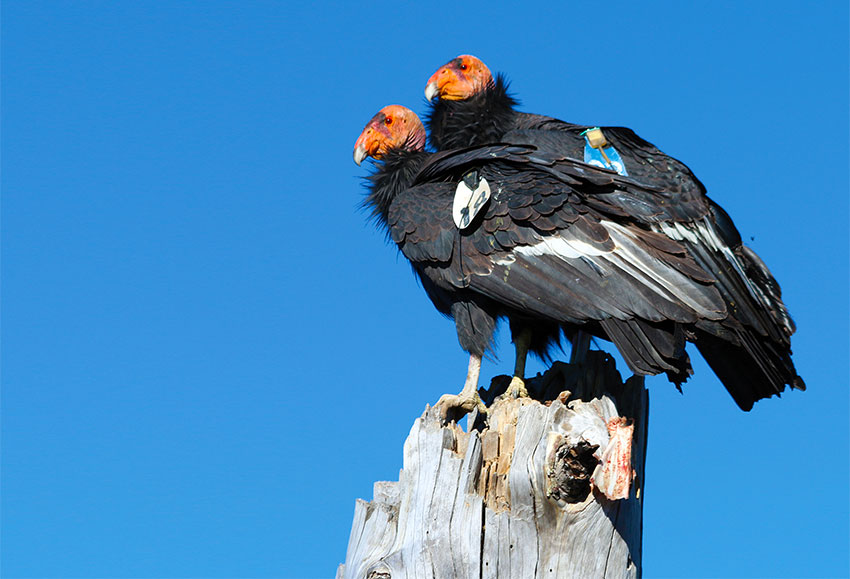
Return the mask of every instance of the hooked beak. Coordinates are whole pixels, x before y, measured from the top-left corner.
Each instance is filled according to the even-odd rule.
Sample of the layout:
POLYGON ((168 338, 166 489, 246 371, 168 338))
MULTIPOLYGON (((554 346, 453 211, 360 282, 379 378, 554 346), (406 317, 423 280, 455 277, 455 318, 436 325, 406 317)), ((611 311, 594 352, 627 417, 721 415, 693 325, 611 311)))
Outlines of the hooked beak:
POLYGON ((436 81, 432 81, 427 84, 425 91, 425 95, 426 99, 430 102, 439 94, 439 90, 438 85, 436 81))
POLYGON ((358 138, 355 144, 353 154, 354 162, 359 166, 366 157, 370 156, 370 149, 374 149, 375 142, 373 135, 373 130, 370 122, 358 138))
POLYGON ((359 144, 355 147, 353 155, 354 161, 359 167, 362 162, 368 155, 367 151, 362 144, 359 144))

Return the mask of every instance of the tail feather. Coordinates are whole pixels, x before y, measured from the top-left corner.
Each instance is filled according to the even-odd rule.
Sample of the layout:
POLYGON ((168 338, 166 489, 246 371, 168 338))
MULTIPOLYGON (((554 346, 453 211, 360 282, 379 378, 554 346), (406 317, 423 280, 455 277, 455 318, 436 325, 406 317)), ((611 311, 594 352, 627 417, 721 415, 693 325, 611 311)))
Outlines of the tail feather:
POLYGON ((640 375, 652 375, 665 372, 670 380, 679 387, 692 373, 690 361, 685 349, 685 336, 680 325, 671 323, 663 324, 655 324, 640 320, 627 320, 607 319, 599 323, 607 336, 616 346, 633 372, 640 375))
POLYGON ((787 384, 796 389, 805 390, 806 386, 802 378, 797 374, 787 348, 755 333, 743 330, 736 332, 737 342, 723 339, 704 331, 699 331, 694 342, 702 355, 738 405, 744 411, 750 411, 756 401, 775 395, 779 396, 787 384))

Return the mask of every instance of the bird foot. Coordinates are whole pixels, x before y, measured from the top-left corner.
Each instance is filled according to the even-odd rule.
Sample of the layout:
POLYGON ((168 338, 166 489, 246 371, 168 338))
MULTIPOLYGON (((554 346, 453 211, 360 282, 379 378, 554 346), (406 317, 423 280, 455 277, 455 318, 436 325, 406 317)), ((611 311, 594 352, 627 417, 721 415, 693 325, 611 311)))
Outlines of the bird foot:
POLYGON ((436 403, 435 408, 439 409, 440 415, 444 423, 453 421, 457 421, 465 415, 477 409, 480 415, 486 415, 487 409, 477 392, 473 391, 472 395, 468 395, 463 392, 457 395, 445 394, 436 403))
POLYGON ((516 376, 513 376, 508 386, 505 396, 512 398, 525 398, 529 397, 529 394, 523 379, 516 376))

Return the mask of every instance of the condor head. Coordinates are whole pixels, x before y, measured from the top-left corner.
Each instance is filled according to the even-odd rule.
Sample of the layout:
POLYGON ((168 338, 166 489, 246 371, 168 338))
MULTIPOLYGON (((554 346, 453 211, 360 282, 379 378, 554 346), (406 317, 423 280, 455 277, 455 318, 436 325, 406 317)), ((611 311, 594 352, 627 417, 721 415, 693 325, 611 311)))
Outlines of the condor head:
POLYGON ((461 55, 439 68, 430 78, 426 86, 425 93, 426 98, 431 101, 436 97, 446 100, 464 100, 485 89, 493 83, 493 77, 487 66, 479 59, 470 55, 461 55))
POLYGON ((389 105, 381 109, 368 123, 356 141, 353 154, 355 163, 359 165, 367 156, 379 160, 390 150, 396 149, 415 150, 423 150, 426 138, 426 132, 422 123, 416 114, 408 108, 398 105, 389 105))

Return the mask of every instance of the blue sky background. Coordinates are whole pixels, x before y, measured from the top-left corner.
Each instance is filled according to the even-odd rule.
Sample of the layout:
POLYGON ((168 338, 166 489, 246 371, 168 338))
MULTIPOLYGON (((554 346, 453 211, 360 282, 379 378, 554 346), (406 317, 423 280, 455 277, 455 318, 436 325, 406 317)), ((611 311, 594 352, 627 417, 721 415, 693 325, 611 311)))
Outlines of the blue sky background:
MULTIPOLYGON (((499 7, 487 2, 463 4, 224 2, 47 2, 4 0, 2 9, 2 577, 331 577, 344 557, 356 498, 371 498, 373 481, 397 480, 403 440, 426 404, 460 388, 467 365, 451 324, 436 313, 402 259, 358 209, 365 170, 351 163, 352 144, 369 118, 384 104, 400 103, 422 112, 424 83, 438 66, 460 53, 472 53, 508 76, 525 109, 581 123, 626 125, 691 166, 779 279, 799 329, 793 341, 795 361, 810 388, 740 411, 695 351, 695 375, 682 396, 663 378, 650 379, 651 412, 644 527, 644 570, 647 577, 840 577, 848 574, 848 12, 847 2, 617 2, 499 7)), ((498 363, 484 363, 482 382, 511 370, 512 351, 503 332, 498 363)))

